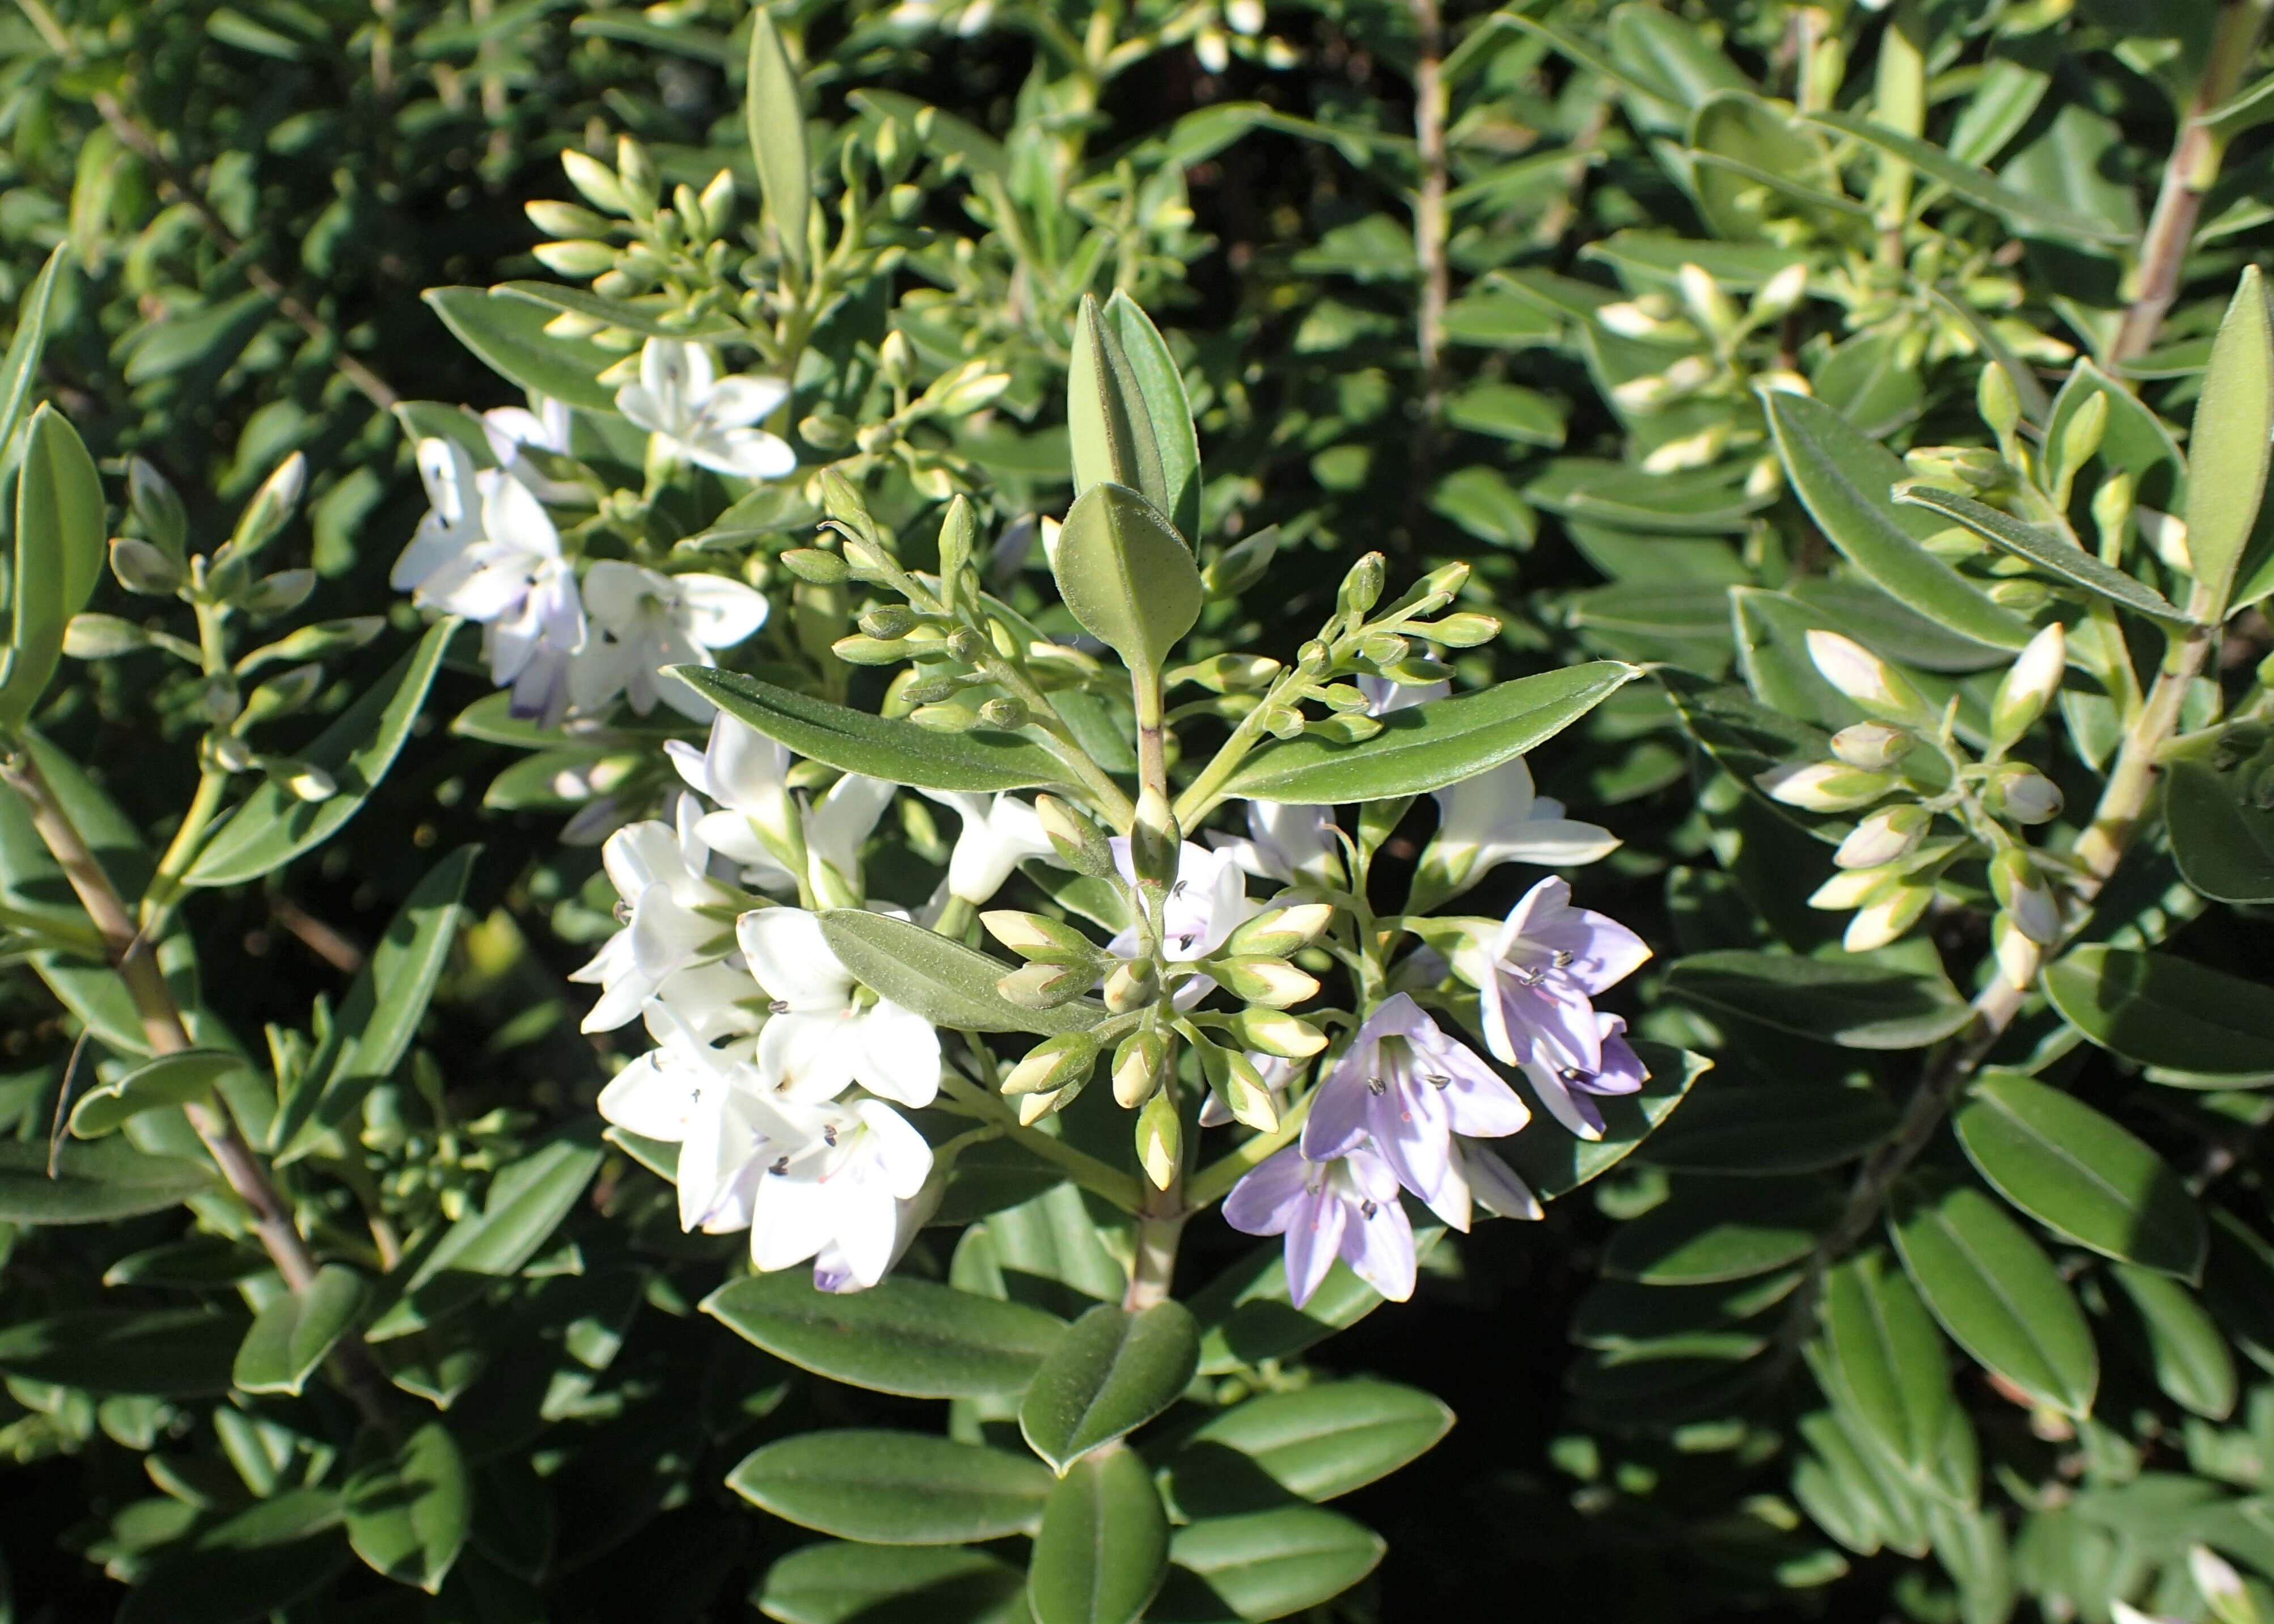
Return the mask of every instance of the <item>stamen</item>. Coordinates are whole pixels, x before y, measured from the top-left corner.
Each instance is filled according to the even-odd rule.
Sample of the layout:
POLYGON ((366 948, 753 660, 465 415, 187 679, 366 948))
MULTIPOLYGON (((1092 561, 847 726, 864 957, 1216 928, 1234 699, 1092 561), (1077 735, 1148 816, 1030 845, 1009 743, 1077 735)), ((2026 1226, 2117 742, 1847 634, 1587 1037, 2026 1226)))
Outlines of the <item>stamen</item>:
POLYGON ((1387 1091, 1386 1080, 1378 1076, 1367 1079, 1367 1086, 1370 1093, 1377 1098, 1385 1094, 1387 1091))
POLYGON ((1561 1068, 1559 1074, 1561 1079, 1568 1083, 1577 1083, 1584 1080, 1588 1074, 1579 1068, 1574 1067, 1561 1068))
POLYGON ((614 906, 614 914, 616 920, 620 924, 628 924, 632 921, 634 911, 632 906, 628 900, 619 899, 614 906))
POLYGON ((1439 1073, 1427 1073, 1424 1078, 1430 1085, 1441 1090, 1448 1086, 1452 1079, 1448 1074, 1439 1073))
POLYGON ((1536 988, 1543 983, 1547 973, 1544 968, 1512 967, 1511 974, 1519 985, 1528 988, 1536 988))
POLYGON ((1559 969, 1567 968, 1574 962, 1576 955, 1570 949, 1555 950, 1552 956, 1554 967, 1559 969))
POLYGON ((839 1131, 833 1124, 824 1127, 822 1135, 825 1144, 831 1148, 836 1147, 839 1142, 839 1131))
POLYGON ((1178 879, 1172 884, 1170 894, 1172 898, 1181 898, 1187 887, 1188 882, 1183 879, 1178 879))
POLYGON ((1369 1199, 1361 1201, 1360 1209, 1364 1218, 1370 1221, 1377 1214, 1378 1209, 1375 1202, 1369 1199))
POLYGON ((777 1176, 786 1175, 791 1158, 785 1154, 769 1167, 770 1174, 777 1176))
POLYGON ((782 998, 770 1001, 768 1007, 771 1013, 779 1015, 790 1012, 790 1004, 782 998))

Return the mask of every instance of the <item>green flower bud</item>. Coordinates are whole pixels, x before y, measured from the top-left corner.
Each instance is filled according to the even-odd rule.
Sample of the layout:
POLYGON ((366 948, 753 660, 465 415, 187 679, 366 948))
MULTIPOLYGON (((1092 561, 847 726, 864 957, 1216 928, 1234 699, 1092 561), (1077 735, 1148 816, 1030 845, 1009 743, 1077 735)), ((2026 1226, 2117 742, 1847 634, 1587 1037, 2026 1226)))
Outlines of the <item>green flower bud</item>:
POLYGON ((1326 1034, 1306 1019, 1280 1011, 1250 1007, 1239 1011, 1231 1017, 1231 1026, 1243 1048, 1284 1058, 1305 1059, 1320 1053, 1326 1046, 1326 1034))
POLYGON ((1031 963, 1005 975, 996 983, 999 996, 1023 1008, 1040 1011, 1056 1008, 1083 996, 1096 981, 1096 973, 1091 963, 1073 964, 1031 963))
POLYGON ((97 660, 118 657, 147 648, 150 641, 143 628, 118 617, 101 613, 83 613, 74 615, 64 629, 63 653, 80 660, 97 660))
POLYGON ((539 244, 531 250, 533 258, 555 274, 568 279, 583 280, 599 276, 616 267, 617 250, 604 241, 574 238, 539 244))
POLYGON ((1148 1026, 1123 1040, 1114 1054, 1111 1069, 1112 1088, 1116 1101, 1126 1109, 1134 1109, 1159 1092, 1170 1077, 1173 1047, 1171 1041, 1158 1030, 1148 1026))
POLYGON ((1227 938, 1223 950, 1224 956, 1235 959, 1255 958, 1284 959, 1321 939, 1330 927, 1335 911, 1330 904, 1306 903, 1270 909, 1239 926, 1227 938))
POLYGON ((169 483, 148 462, 137 456, 129 461, 129 498, 131 510, 148 541, 178 564, 185 553, 187 520, 185 508, 169 483))
POLYGON ((1035 808, 1044 834, 1058 854, 1076 872, 1089 877, 1105 877, 1115 874, 1116 867, 1106 835, 1083 813, 1058 797, 1043 794, 1035 799, 1035 808))
POLYGON ((1101 996, 1108 1010, 1116 1014, 1128 1014, 1155 1002, 1159 996, 1159 981, 1150 959, 1135 959, 1120 962, 1106 977, 1101 996))
POLYGON ((1497 637, 1502 628, 1500 618, 1489 614, 1465 612, 1443 617, 1435 622, 1411 627, 1415 635, 1442 646, 1462 648, 1481 645, 1497 637))
POLYGON ((634 215, 651 215, 659 205, 661 179, 653 159, 644 146, 629 135, 618 136, 616 175, 626 201, 634 215))
POLYGON ((986 726, 1005 731, 1015 731, 1027 726, 1032 721, 1032 713, 1023 701, 1010 695, 998 695, 982 703, 978 711, 979 719, 986 726))
POLYGON ((1320 983, 1313 977, 1284 959, 1259 959, 1210 960, 1208 972, 1232 996, 1245 1003, 1278 1009, 1305 1002, 1320 992, 1320 983))
POLYGON ((624 191, 615 174, 587 154, 573 149, 564 149, 561 156, 563 170, 571 185, 598 208, 611 215, 626 216, 630 212, 624 191))
POLYGON ((1159 788, 1148 785, 1140 794, 1132 836, 1133 865, 1140 883, 1163 889, 1175 881, 1182 835, 1167 798, 1159 788))
POLYGON ((1909 754, 1918 741, 1911 734, 1880 722, 1864 722, 1840 730, 1829 741, 1835 757, 1851 766, 1868 771, 1879 771, 1892 766, 1909 754))
POLYGON ((1356 621, 1361 620, 1380 601, 1386 580, 1386 561, 1382 554, 1377 552, 1366 553, 1347 573, 1338 591, 1337 613, 1356 621))
POLYGON ((1269 1132, 1278 1126, 1277 1112, 1269 1091, 1253 1062, 1240 1051, 1211 1045, 1201 1050, 1203 1069, 1212 1091, 1217 1094, 1236 1121, 1262 1132, 1269 1132))
POLYGON ((2037 633, 2002 678, 1991 707, 1992 748, 2002 752, 2019 740, 2043 712, 2061 685, 2066 665, 2066 644, 2064 627, 2056 620, 2037 633))
POLYGON ((301 453, 294 452, 267 478, 247 506, 227 547, 230 554, 250 560, 279 534, 298 504, 305 485, 306 462, 301 453))
POLYGON ((109 560, 113 575, 128 591, 142 595, 169 595, 178 590, 186 577, 179 564, 169 553, 152 543, 122 537, 110 542, 109 560))
POLYGON ((1149 1181, 1158 1189, 1166 1190, 1174 1182, 1182 1164, 1181 1122, 1172 1090, 1164 1088, 1154 1094, 1141 1110, 1135 1132, 1135 1154, 1149 1181))
POLYGON ((1058 1092, 1078 1081, 1086 1081, 1101 1051, 1101 1044, 1087 1032, 1061 1034, 1046 1040, 1029 1051, 1003 1079, 1000 1092, 1012 1096, 1058 1092))
POLYGON ((1027 961, 1058 965, 1095 964, 1100 956, 1095 944, 1073 926, 1044 916, 1012 910, 991 910, 980 914, 980 921, 988 933, 1008 950, 1027 961))
POLYGON ((850 571, 843 558, 833 553, 817 548, 800 548, 787 551, 781 555, 781 562, 797 579, 817 585, 840 585, 849 578, 850 571))
POLYGON ((1772 769, 1757 776, 1756 784, 1773 800, 1814 812, 1834 812, 1859 809, 1881 798, 1895 786, 1897 780, 1889 773, 1863 771, 1835 761, 1772 769))

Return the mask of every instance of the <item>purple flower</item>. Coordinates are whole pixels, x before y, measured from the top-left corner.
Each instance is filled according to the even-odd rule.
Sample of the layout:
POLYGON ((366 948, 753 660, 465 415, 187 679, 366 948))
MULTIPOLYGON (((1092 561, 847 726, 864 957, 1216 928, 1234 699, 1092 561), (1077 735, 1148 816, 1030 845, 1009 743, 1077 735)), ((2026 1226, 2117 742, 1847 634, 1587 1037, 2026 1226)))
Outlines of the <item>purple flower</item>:
POLYGON ((1413 1232, 1398 1200, 1397 1176, 1384 1159, 1362 1147, 1334 1160, 1312 1162, 1292 1145, 1276 1154, 1246 1175, 1224 1202, 1224 1215, 1231 1227, 1253 1235, 1285 1235, 1285 1271, 1291 1301, 1299 1309, 1310 1298, 1338 1257, 1385 1298, 1402 1301, 1411 1297, 1417 1272, 1413 1232))
POLYGON ((1599 1069, 1590 1072, 1575 1067, 1560 1067, 1534 1056, 1523 1062, 1525 1072, 1550 1114, 1574 1133, 1591 1141, 1602 1138, 1605 1121, 1590 1096, 1630 1094, 1638 1092, 1650 1075, 1624 1035, 1625 1019, 1616 1015, 1598 1013, 1600 1061, 1599 1069))
POLYGON ((1554 876, 1539 883, 1516 905, 1490 944, 1480 943, 1458 954, 1455 967, 1480 990, 1480 1020, 1490 1053, 1506 1064, 1521 1064, 1534 1059, 1556 1068, 1592 1074, 1604 1071, 1601 1027, 1590 999, 1629 975, 1650 956, 1650 949, 1634 933, 1602 914, 1571 906, 1568 883, 1554 876))
POLYGON ((1318 1091, 1302 1133, 1302 1153, 1315 1162, 1342 1156, 1364 1145, 1381 1156, 1401 1184, 1457 1227, 1465 1228, 1470 1198, 1452 1164, 1452 1135, 1494 1139, 1516 1132, 1528 1122, 1530 1112, 1509 1086, 1466 1046, 1447 1035, 1409 995, 1399 993, 1388 999, 1369 1016, 1318 1091))

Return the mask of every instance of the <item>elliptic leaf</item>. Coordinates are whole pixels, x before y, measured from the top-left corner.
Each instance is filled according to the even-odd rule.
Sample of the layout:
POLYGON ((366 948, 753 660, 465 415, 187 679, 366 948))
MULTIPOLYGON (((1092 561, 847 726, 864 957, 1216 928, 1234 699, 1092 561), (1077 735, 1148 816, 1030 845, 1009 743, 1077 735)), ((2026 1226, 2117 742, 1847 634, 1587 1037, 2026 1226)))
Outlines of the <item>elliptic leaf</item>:
POLYGON ((217 1396, 230 1388, 231 1365, 246 1328, 245 1318, 191 1309, 155 1311, 105 1308, 77 1310, 0 1328, 0 1372, 97 1393, 185 1398, 217 1396))
POLYGON ((770 14, 761 9, 753 14, 747 79, 745 111, 748 137, 759 178, 767 223, 772 227, 782 257, 802 272, 808 259, 808 231, 813 196, 810 163, 799 80, 770 14))
POLYGON ((1019 1410, 1021 1432, 1031 1447, 1062 1475, 1075 1462, 1129 1433, 1171 1405, 1192 1380, 1197 1368, 1200 1335, 1193 1315, 1183 1304, 1171 1300, 1133 1313, 1107 1304, 1092 1309, 1070 1327, 1032 1379, 1019 1410))
POLYGON ((1719 1186, 1679 1191, 1665 1203, 1620 1226, 1606 1250, 1602 1265, 1606 1274, 1658 1285, 1701 1284, 1743 1279, 1771 1272, 1805 1256, 1815 1247, 1818 1233, 1834 1214, 1826 1186, 1804 1181, 1777 1185, 1751 1182, 1735 1192, 1719 1186))
POLYGON ((60 660, 65 626, 86 605, 102 570, 108 530, 103 494, 96 467, 73 428, 52 406, 42 403, 33 414, 26 432, 18 479, 11 640, 0 657, 0 726, 11 732, 22 726, 40 700, 60 660))
POLYGON ((743 1460, 727 1478, 728 1485, 756 1505, 789 1522, 838 1537, 881 1545, 953 1545, 1034 1531, 1053 1486, 1051 1472, 1032 1459, 922 1433, 850 1430, 805 1432, 764 1446, 743 1460))
POLYGON ((787 1271, 734 1280, 704 1301, 703 1309, 769 1353, 819 1374, 873 1390, 924 1398, 1006 1397, 1020 1393, 1066 1327, 1062 1320, 1041 1310, 897 1274, 862 1292, 819 1292, 805 1271, 787 1271))
POLYGON ((1969 1007, 1945 977, 1924 975, 1910 964, 1859 952, 1826 959, 1743 950, 1721 950, 1690 955, 1672 966, 1666 982, 1668 991, 1702 1006, 1805 1036, 1861 1049, 1906 1049, 1924 1047, 1957 1030, 1969 1018, 1969 1007))
POLYGON ((802 1547, 775 1561, 753 1599, 761 1612, 779 1624, 1029 1624, 1024 1601, 1025 1576, 1020 1570, 983 1551, 958 1546, 884 1546, 826 1540, 802 1547))
POLYGON ((1453 1425, 1453 1411, 1431 1395, 1397 1384, 1359 1378, 1250 1398, 1216 1416, 1188 1438, 1167 1464, 1171 1492, 1180 1512, 1188 1518, 1261 1509, 1291 1496, 1316 1502, 1347 1493, 1398 1470, 1434 1446, 1453 1425))
POLYGON ((1289 1616, 1331 1599, 1365 1578, 1379 1562, 1385 1547, 1380 1536, 1346 1517, 1317 1507, 1296 1506, 1244 1515, 1197 1521, 1176 1530, 1171 1543, 1171 1574, 1148 1616, 1158 1624, 1224 1624, 1224 1620, 1264 1620, 1289 1616))
POLYGON ((1053 1489, 1043 1513, 1029 1563, 1028 1598, 1038 1624, 1131 1624, 1143 1614, 1168 1568, 1169 1523, 1150 1472, 1141 1457, 1126 1447, 1112 1447, 1076 1461, 1053 1489))
POLYGON ((1080 625, 1118 653, 1133 673, 1158 673, 1170 652, 1195 623, 1206 595, 1191 547, 1174 531, 1163 512, 1141 492, 1119 483, 1098 483, 1084 492, 1069 511, 1050 555, 1050 566, 1063 602, 1080 625))
POLYGON ((598 374, 623 357, 582 339, 546 332, 558 313, 529 300, 471 286, 428 289, 424 298, 458 340, 485 364, 508 381, 584 411, 614 414, 615 390, 598 382, 598 374))
POLYGON ((2161 594, 2051 531, 1961 495, 1916 485, 1897 492, 1896 501, 1943 515, 2004 550, 2026 560, 2048 573, 2121 607, 2167 623, 2187 625, 2187 616, 2161 594))
POLYGON ((154 1057, 111 1082, 87 1092, 72 1109, 71 1132, 84 1139, 109 1134, 141 1112, 180 1105, 204 1098, 222 1078, 250 1069, 244 1056, 226 1050, 195 1049, 154 1057))
POLYGON ((341 1265, 325 1265, 304 1290, 280 1294, 260 1309, 237 1354, 233 1368, 233 1385, 243 1392, 299 1395, 307 1380, 361 1312, 369 1293, 365 1279, 354 1270, 341 1265))
POLYGON ((2221 619, 2263 500, 2274 448, 2274 341, 2262 277, 2255 265, 2245 268, 2211 349, 2198 401, 2188 449, 2188 483, 2184 511, 2187 549, 2195 578, 2211 599, 2207 620, 2221 619))
POLYGON ((2165 821, 2174 858, 2182 877, 2197 891, 2216 900, 2241 904, 2274 903, 2274 808, 2254 806, 2240 797, 2235 778, 2198 761, 2170 763, 2164 781, 2165 821))
POLYGON ((346 1524, 350 1545, 368 1566, 380 1574, 433 1594, 439 1590, 464 1545, 471 1526, 473 1489, 468 1469, 456 1441, 440 1421, 430 1421, 415 1429, 395 1447, 357 1470, 346 1485, 346 1524))
POLYGON ((2214 1421, 2224 1420, 2232 1412, 2237 1397, 2237 1373, 2227 1336, 2194 1294, 2167 1275, 2119 1264, 2111 1271, 2141 1320, 2157 1385, 2180 1406, 2214 1421))
POLYGON ((1865 1254, 1834 1269, 1826 1279, 1819 1309, 1831 1379, 1881 1448, 1914 1483, 1931 1483, 1955 1411, 1943 1341, 1909 1280, 1883 1267, 1879 1254, 1865 1254))
POLYGON ((94 1144, 64 1144, 56 1148, 54 1177, 49 1175, 49 1147, 37 1141, 0 1141, 0 1222, 29 1226, 106 1222, 169 1208, 215 1186, 214 1173, 205 1164, 187 1159, 145 1153, 123 1140, 94 1144))
POLYGON ((2255 1075, 2274 1072, 2274 1004, 2257 982, 2160 952, 2125 950, 2096 944, 2075 948, 2044 972, 2044 989, 2061 1015, 2094 1043, 2145 1064, 2194 1073, 2255 1075))
POLYGON ((862 909, 837 909, 821 914, 823 931, 831 949, 855 977, 887 999, 943 1026, 982 1032, 1020 1032, 1046 1034, 1086 1031, 1105 1018, 1103 1007, 1091 1000, 1077 1000, 1050 1010, 1031 1010, 1010 1002, 995 989, 1014 966, 907 921, 862 909))

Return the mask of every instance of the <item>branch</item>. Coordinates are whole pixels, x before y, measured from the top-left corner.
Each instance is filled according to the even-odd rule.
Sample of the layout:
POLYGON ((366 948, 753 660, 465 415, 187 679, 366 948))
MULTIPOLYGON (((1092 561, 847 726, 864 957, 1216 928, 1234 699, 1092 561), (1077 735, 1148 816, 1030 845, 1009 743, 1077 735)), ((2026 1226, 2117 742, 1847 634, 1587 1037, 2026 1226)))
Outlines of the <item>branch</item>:
POLYGON ((1413 206, 1413 230, 1421 281, 1415 335, 1422 371, 1422 397, 1415 436, 1408 532, 1415 530, 1434 470, 1445 385, 1442 360, 1444 316, 1450 295, 1447 207, 1449 176, 1446 127, 1449 95, 1442 71, 1445 36, 1438 0, 1412 0, 1419 40, 1414 77, 1416 139, 1420 173, 1413 206))

